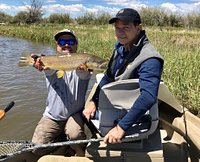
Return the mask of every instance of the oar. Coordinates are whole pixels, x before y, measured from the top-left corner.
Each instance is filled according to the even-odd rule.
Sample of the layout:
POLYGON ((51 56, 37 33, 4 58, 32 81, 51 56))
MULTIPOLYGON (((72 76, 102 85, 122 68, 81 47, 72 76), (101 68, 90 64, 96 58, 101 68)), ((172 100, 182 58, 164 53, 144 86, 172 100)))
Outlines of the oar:
POLYGON ((0 110, 0 119, 2 119, 5 115, 6 111, 7 112, 14 106, 15 102, 14 101, 10 102, 3 110, 0 110))

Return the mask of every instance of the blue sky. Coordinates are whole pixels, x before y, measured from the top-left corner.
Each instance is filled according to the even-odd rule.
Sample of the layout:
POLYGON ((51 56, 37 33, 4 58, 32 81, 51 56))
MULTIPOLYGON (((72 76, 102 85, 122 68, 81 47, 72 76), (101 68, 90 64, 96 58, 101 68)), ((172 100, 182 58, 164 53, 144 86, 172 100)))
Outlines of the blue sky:
MULTIPOLYGON (((87 12, 91 12, 95 13, 102 12, 106 12, 114 15, 119 9, 127 7, 133 8, 139 11, 142 7, 156 7, 161 8, 169 13, 175 13, 184 14, 196 12, 200 13, 200 0, 95 0, 41 0, 39 1, 43 3, 43 8, 45 16, 48 16, 53 13, 66 13, 70 14, 73 18, 82 15, 87 12)), ((30 5, 30 0, 0 0, 0 11, 11 15, 15 15, 17 13, 21 11, 25 11, 27 7, 26 6, 26 5, 30 5)))

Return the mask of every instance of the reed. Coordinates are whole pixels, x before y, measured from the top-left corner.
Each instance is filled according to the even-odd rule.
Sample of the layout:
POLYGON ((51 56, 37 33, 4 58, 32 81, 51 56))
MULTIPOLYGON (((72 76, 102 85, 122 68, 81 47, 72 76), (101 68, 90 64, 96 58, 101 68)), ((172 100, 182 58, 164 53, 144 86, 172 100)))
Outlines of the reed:
MULTIPOLYGON (((145 29, 149 38, 150 42, 154 45, 164 58, 165 62, 162 78, 176 98, 195 114, 200 113, 200 102, 199 98, 200 84, 200 46, 199 48, 200 40, 200 30, 187 31, 183 29, 165 28, 162 32, 156 28, 145 27, 145 29), (179 81, 179 80, 181 80, 181 86, 179 81)), ((83 25, 79 26, 53 25, 48 24, 46 25, 18 26, 0 26, 0 35, 21 38, 33 41, 51 44, 53 46, 55 46, 55 42, 53 36, 58 30, 65 28, 69 28, 74 30, 79 38, 79 47, 78 51, 81 52, 93 53, 94 54, 102 57, 108 60, 112 52, 116 39, 114 35, 114 30, 112 25, 99 26, 89 25, 85 26, 83 25)))

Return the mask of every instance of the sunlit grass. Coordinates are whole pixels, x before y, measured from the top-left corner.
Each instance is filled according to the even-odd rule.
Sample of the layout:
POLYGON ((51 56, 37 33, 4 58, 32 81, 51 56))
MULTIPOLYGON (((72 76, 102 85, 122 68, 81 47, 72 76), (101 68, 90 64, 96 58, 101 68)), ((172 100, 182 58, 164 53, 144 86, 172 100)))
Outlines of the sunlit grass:
MULTIPOLYGON (((164 58, 165 62, 162 79, 167 85, 172 92, 181 103, 195 113, 200 112, 200 102, 199 98, 200 82, 200 38, 200 30, 196 30, 190 31, 179 29, 169 28, 165 28, 162 32, 157 28, 145 27, 147 35, 148 35, 150 42, 154 45, 164 58)), ((82 26, 48 25, 44 26, 38 25, 36 26, 0 26, 0 35, 21 38, 34 41, 46 43, 50 44, 55 47, 55 42, 53 36, 57 31, 64 28, 68 28, 73 29, 76 33, 79 39, 79 45, 78 52, 85 52, 97 55, 107 59, 111 56, 114 46, 116 39, 114 34, 114 30, 112 25, 104 26, 82 26)))

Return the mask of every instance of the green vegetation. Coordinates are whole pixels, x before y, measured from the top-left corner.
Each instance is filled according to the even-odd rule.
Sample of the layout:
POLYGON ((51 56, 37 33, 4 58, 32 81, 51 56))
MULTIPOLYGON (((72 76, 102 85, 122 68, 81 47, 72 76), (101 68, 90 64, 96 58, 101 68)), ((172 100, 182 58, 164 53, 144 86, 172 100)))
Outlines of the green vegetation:
POLYGON ((61 24, 66 23, 71 23, 72 21, 69 14, 51 14, 48 19, 47 21, 49 21, 49 23, 57 23, 61 24))
POLYGON ((165 60, 165 65, 163 73, 163 80, 165 81, 169 88, 175 95, 179 100, 181 104, 191 110, 195 114, 199 112, 200 114, 200 102, 199 97, 200 97, 199 93, 200 87, 200 50, 199 46, 200 40, 199 38, 200 34, 200 30, 196 30, 190 31, 174 29, 171 28, 167 30, 163 30, 163 32, 155 31, 157 30, 150 28, 152 29, 147 29, 151 42, 155 45, 158 50, 163 56, 165 60))
MULTIPOLYGON (((200 30, 193 30, 191 31, 183 29, 171 28, 162 28, 162 32, 160 28, 152 27, 145 27, 148 36, 151 42, 163 56, 165 60, 165 64, 162 78, 172 92, 180 102, 182 104, 196 114, 199 112, 200 114, 200 97, 199 93, 200 89, 200 46, 199 48, 200 40, 200 30)), ((4 25, 0 26, 0 35, 21 38, 38 42, 48 43, 54 46, 55 42, 52 36, 59 30, 65 28, 69 28, 75 31, 79 38, 79 47, 78 51, 81 52, 93 53, 106 59, 109 59, 113 49, 116 40, 114 34, 114 30, 112 25, 104 25, 100 26, 88 25, 71 25, 71 26, 51 24, 47 25, 28 25, 24 26, 8 25, 4 25)))

